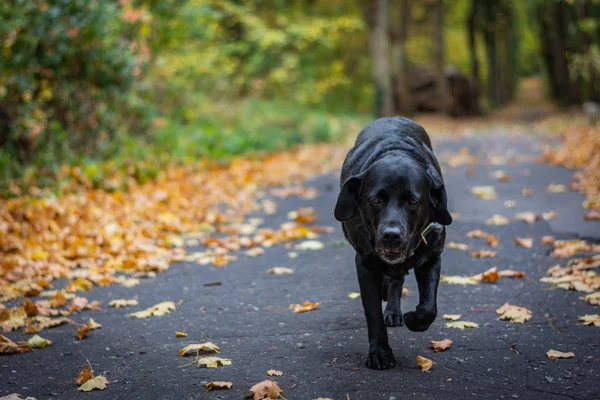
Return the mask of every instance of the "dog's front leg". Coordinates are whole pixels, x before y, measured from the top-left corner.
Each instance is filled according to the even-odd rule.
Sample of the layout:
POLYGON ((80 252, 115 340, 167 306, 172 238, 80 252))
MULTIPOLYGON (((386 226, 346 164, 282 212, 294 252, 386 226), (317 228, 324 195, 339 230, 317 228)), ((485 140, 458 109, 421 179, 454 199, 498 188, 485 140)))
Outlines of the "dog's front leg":
POLYGON ((357 271, 361 295, 361 298, 367 322, 369 343, 369 352, 366 363, 367 367, 373 369, 388 369, 397 365, 393 354, 388 342, 387 329, 384 322, 381 306, 382 300, 382 284, 383 276, 376 270, 366 267, 363 260, 357 254, 356 261, 357 271))
POLYGON ((419 290, 419 303, 414 312, 409 312, 404 314, 404 322, 408 329, 421 332, 426 331, 436 318, 437 314, 437 291, 440 277, 441 265, 441 258, 439 255, 430 261, 414 270, 419 290))

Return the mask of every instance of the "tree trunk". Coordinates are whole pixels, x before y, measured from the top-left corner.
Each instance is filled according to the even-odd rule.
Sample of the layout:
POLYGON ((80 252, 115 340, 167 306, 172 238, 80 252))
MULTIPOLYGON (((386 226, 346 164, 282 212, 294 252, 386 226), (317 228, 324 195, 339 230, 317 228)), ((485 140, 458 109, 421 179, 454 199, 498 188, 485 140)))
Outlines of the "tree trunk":
POLYGON ((470 57, 471 69, 471 77, 473 81, 476 86, 476 88, 480 88, 479 67, 479 61, 477 56, 476 39, 476 25, 478 10, 479 0, 472 0, 471 10, 467 23, 468 40, 470 57))
POLYGON ((366 15, 369 28, 369 47, 372 65, 372 73, 375 90, 375 116, 388 116, 393 114, 393 104, 391 70, 390 66, 389 19, 389 0, 367 0, 366 15))
POLYGON ((449 99, 447 82, 444 74, 445 56, 444 24, 443 13, 444 12, 443 5, 443 0, 437 0, 436 15, 436 70, 438 85, 438 92, 440 104, 440 112, 444 114, 448 114, 449 104, 449 99))
POLYGON ((408 27, 410 19, 410 5, 409 0, 395 0, 396 5, 400 4, 400 13, 399 18, 394 18, 392 24, 391 32, 392 42, 392 64, 395 75, 395 91, 398 102, 397 110, 403 114, 411 114, 413 109, 408 82, 408 60, 406 52, 406 42, 408 31, 408 27), (399 25, 396 21, 400 21, 399 25))

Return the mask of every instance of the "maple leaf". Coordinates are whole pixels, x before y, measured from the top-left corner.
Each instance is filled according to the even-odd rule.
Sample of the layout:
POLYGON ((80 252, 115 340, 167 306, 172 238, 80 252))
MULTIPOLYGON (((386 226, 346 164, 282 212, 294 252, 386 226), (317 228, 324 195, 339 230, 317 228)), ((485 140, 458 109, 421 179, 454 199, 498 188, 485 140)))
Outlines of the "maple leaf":
POLYGON ((278 275, 293 274, 294 272, 294 270, 290 268, 286 267, 273 267, 265 271, 269 274, 278 275))
POLYGON ((315 240, 308 240, 300 243, 295 246, 296 249, 301 250, 311 250, 315 251, 316 250, 320 250, 324 248, 324 244, 322 242, 315 240))
POLYGON ((42 349, 53 343, 50 340, 43 338, 36 334, 28 339, 27 343, 32 347, 35 348, 42 348, 42 349))
POLYGON ((162 302, 146 309, 138 312, 130 313, 129 315, 136 318, 147 318, 153 316, 163 316, 167 314, 176 309, 175 303, 171 301, 165 301, 167 302, 162 302))
POLYGON ((187 337, 188 335, 187 333, 179 331, 176 331, 175 334, 176 337, 187 337))
POLYGON ((454 321, 460 320, 459 319, 463 316, 460 314, 444 314, 442 318, 445 320, 454 321))
POLYGON ((232 382, 222 381, 216 381, 212 382, 209 382, 201 385, 206 388, 206 391, 215 390, 230 390, 232 386, 232 382))
POLYGON ((30 351, 32 347, 29 343, 25 342, 14 342, 8 338, 3 335, 0 335, 0 354, 9 354, 22 353, 30 351))
POLYGON ((490 258, 495 257, 497 253, 495 251, 487 250, 480 250, 472 252, 471 251, 471 255, 474 257, 479 258, 490 258))
POLYGON ((88 366, 82 369, 75 381, 79 386, 83 385, 84 383, 93 378, 92 367, 88 360, 88 366))
POLYGON ((197 360, 198 367, 207 368, 216 368, 219 366, 224 366, 231 365, 232 363, 230 359, 211 356, 212 357, 202 357, 197 360))
POLYGON ((484 222, 488 225, 507 225, 511 222, 510 221, 509 219, 501 215, 495 214, 484 222))
POLYGON ((302 313, 310 311, 317 309, 320 305, 322 303, 318 302, 313 303, 309 301, 304 301, 301 305, 299 304, 290 304, 289 309, 296 313, 302 313))
POLYGON ((434 352, 441 352, 446 350, 453 344, 452 340, 446 338, 441 341, 435 341, 431 340, 430 342, 433 348, 434 352))
POLYGON ((532 248, 533 244, 533 239, 531 238, 526 238, 516 237, 515 239, 515 243, 520 246, 523 247, 528 248, 532 248))
POLYGON ((450 322, 446 323, 446 327, 451 328, 455 328, 463 330, 466 328, 477 328, 480 326, 476 323, 467 321, 453 321, 455 322, 450 322))
POLYGON ((283 372, 278 370, 271 369, 267 371, 267 375, 270 376, 283 376, 283 372))
POLYGON ((94 390, 104 390, 109 382, 104 376, 97 376, 88 380, 80 386, 77 390, 80 391, 88 392, 94 390))
POLYGON ((137 306, 139 303, 137 299, 114 299, 109 302, 109 307, 119 308, 131 306, 137 306))
POLYGON ((493 267, 489 269, 480 274, 479 274, 472 276, 472 280, 473 279, 479 282, 494 283, 500 278, 500 275, 497 269, 497 267, 493 267))
POLYGON ((484 185, 486 186, 476 186, 471 188, 471 192, 475 195, 481 199, 486 200, 494 199, 497 197, 496 192, 494 186, 484 185))
POLYGON ((459 243, 451 241, 452 242, 447 243, 446 247, 452 249, 462 250, 465 251, 469 249, 469 247, 467 244, 459 243))
POLYGON ((417 364, 421 370, 422 372, 426 372, 430 370, 433 366, 434 362, 431 360, 421 356, 417 356, 416 360, 417 364))
POLYGON ((352 292, 348 294, 348 298, 355 300, 356 299, 360 298, 360 293, 358 292, 352 292))
POLYGON ((575 357, 575 353, 571 352, 563 352, 555 350, 549 350, 546 354, 549 359, 566 358, 570 358, 575 357))
POLYGON ((600 327, 600 315, 598 314, 590 314, 578 317, 578 320, 582 322, 583 325, 593 325, 597 327, 600 327))
POLYGON ((178 351, 179 356, 187 356, 194 355, 196 356, 200 354, 209 353, 218 353, 220 349, 218 346, 211 342, 208 342, 200 344, 191 344, 186 346, 178 351))
POLYGON ((478 281, 469 276, 446 276, 442 275, 440 281, 445 283, 452 284, 464 285, 473 284, 478 284, 478 281))
POLYGON ((276 381, 269 380, 265 380, 252 386, 248 392, 244 396, 245 399, 251 399, 255 400, 270 399, 274 400, 277 399, 283 399, 283 390, 281 389, 276 381))
POLYGON ((530 310, 524 307, 515 306, 508 303, 505 303, 503 306, 496 310, 496 313, 500 316, 499 319, 507 320, 511 322, 523 324, 531 318, 532 314, 530 310))

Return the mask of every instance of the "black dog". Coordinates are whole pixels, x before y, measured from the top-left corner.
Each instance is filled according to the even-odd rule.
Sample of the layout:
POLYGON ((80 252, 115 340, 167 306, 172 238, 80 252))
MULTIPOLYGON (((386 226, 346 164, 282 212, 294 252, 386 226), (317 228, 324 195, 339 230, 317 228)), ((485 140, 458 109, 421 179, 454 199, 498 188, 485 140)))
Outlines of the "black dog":
POLYGON ((385 369, 394 367, 396 362, 388 341, 386 326, 400 326, 404 324, 412 331, 426 331, 437 316, 437 290, 440 276, 441 256, 445 242, 445 225, 451 224, 452 218, 447 209, 447 197, 439 165, 432 151, 430 140, 425 129, 407 118, 394 117, 377 119, 362 130, 344 162, 341 174, 341 189, 335 208, 335 218, 341 222, 345 236, 356 251, 355 259, 363 306, 366 315, 370 348, 366 364, 371 369, 385 369), (404 276, 414 267, 419 293, 419 303, 415 311, 402 315, 400 305, 404 276), (382 316, 381 303, 383 299, 387 301, 385 312, 382 316))

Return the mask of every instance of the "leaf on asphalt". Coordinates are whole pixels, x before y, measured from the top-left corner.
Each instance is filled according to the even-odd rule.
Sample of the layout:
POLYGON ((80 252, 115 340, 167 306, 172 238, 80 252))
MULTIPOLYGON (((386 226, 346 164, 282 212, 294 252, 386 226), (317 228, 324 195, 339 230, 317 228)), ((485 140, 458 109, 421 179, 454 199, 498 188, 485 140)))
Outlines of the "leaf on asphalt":
POLYGON ((68 292, 72 292, 85 291, 89 290, 93 287, 93 283, 89 280, 82 277, 78 277, 73 281, 72 281, 66 286, 65 290, 68 292))
POLYGON ((502 170, 498 170, 491 174, 491 177, 496 179, 502 182, 510 182, 510 177, 506 171, 502 170))
POLYGON ((434 362, 431 360, 421 356, 417 356, 416 360, 417 364, 421 370, 422 372, 426 372, 430 370, 433 366, 434 362))
POLYGON ((310 311, 317 309, 320 305, 322 303, 318 302, 313 303, 309 301, 305 301, 301 304, 290 304, 289 309, 296 313, 302 313, 310 311))
POLYGON ((276 275, 294 274, 294 270, 290 268, 286 267, 273 267, 265 271, 269 274, 276 275))
POLYGON ((176 337, 187 337, 188 335, 187 333, 179 331, 176 331, 175 334, 176 337))
POLYGON ((66 305, 68 299, 65 295, 64 291, 60 290, 62 291, 57 291, 50 301, 50 306, 53 308, 58 308, 63 306, 66 305))
POLYGON ((500 241, 500 239, 499 238, 491 234, 487 236, 487 241, 489 246, 495 247, 499 245, 500 241))
POLYGON ((282 376, 283 374, 283 372, 278 370, 271 369, 267 371, 267 375, 270 376, 282 376))
POLYGON ((131 316, 137 318, 147 318, 153 316, 163 316, 167 314, 176 309, 175 303, 171 301, 166 301, 157 304, 144 310, 136 312, 129 314, 131 316))
POLYGON ((523 197, 529 197, 533 196, 534 192, 533 189, 529 188, 523 188, 521 192, 523 197))
POLYGON ((589 314, 582 316, 578 317, 578 320, 582 322, 583 325, 593 325, 597 327, 600 327, 600 314, 589 314))
POLYGON ((257 247, 254 247, 246 251, 244 254, 250 257, 255 257, 261 255, 262 255, 266 252, 265 251, 262 247, 257 247))
POLYGON ((552 211, 542 213, 541 218, 545 220, 545 221, 549 221, 558 218, 558 213, 554 210, 550 210, 552 211))
POLYGON ((287 255, 290 259, 293 259, 297 258, 299 254, 296 252, 288 252, 287 255))
POLYGON ((500 277, 517 278, 521 278, 525 277, 526 273, 523 271, 517 271, 509 269, 505 270, 501 270, 498 272, 500 277))
POLYGON ((466 233, 466 236, 470 238, 487 238, 487 237, 489 234, 484 231, 480 229, 475 229, 477 230, 473 230, 466 233))
POLYGON ((88 366, 82 369, 79 375, 76 379, 75 381, 78 385, 82 385, 86 382, 93 378, 93 375, 91 365, 88 360, 88 366))
POLYGON ((592 305, 600 305, 600 291, 598 291, 586 295, 582 298, 583 300, 592 305))
POLYGON ((546 353, 548 358, 551 359, 566 358, 570 358, 575 357, 575 353, 571 352, 562 352, 557 350, 553 350, 551 349, 546 353))
POLYGON ((477 251, 471 252, 471 255, 476 258, 491 258, 495 257, 497 253, 495 251, 487 250, 479 250, 477 251))
POLYGON ((563 184, 559 184, 551 183, 546 187, 546 191, 550 193, 562 193, 567 192, 567 186, 563 184))
POLYGON ((548 244, 553 244, 555 241, 556 240, 554 236, 545 235, 547 236, 543 236, 541 240, 541 243, 545 245, 548 244))
POLYGON ((230 359, 218 357, 211 356, 209 357, 202 357, 197 360, 198 367, 205 368, 216 368, 220 366, 224 366, 231 365, 232 363, 230 359))
POLYGON ((434 341, 432 340, 430 341, 433 348, 434 352, 441 352, 446 350, 453 344, 452 340, 446 338, 440 341, 434 341))
POLYGON ((104 390, 109 382, 104 376, 97 376, 88 380, 80 386, 77 390, 80 391, 88 392, 94 390, 104 390))
POLYGON ((447 248, 461 250, 465 251, 469 249, 469 245, 452 241, 446 245, 447 248))
POLYGON ((459 319, 463 316, 460 314, 444 314, 442 318, 445 320, 454 321, 460 320, 459 319))
POLYGON ((484 222, 488 225, 507 225, 511 222, 510 221, 509 219, 501 215, 495 214, 484 222))
POLYGON ((451 328, 455 328, 463 330, 466 328, 477 328, 480 326, 476 323, 467 321, 453 321, 455 322, 450 322, 446 323, 446 327, 451 328))
POLYGON ((0 397, 0 400, 37 400, 37 398, 31 397, 29 396, 25 398, 21 397, 21 394, 15 393, 13 393, 8 395, 0 397))
POLYGON ((230 390, 232 386, 232 382, 222 381, 216 381, 212 382, 209 382, 201 385, 206 388, 206 391, 215 390, 230 390))
POLYGON ((348 298, 355 300, 356 299, 360 298, 360 293, 358 292, 352 292, 348 294, 348 298))
POLYGON ((92 318, 91 317, 87 323, 87 327, 88 326, 90 330, 93 330, 101 328, 102 326, 101 324, 97 322, 92 318))
POLYGON ((591 244, 583 240, 575 239, 570 240, 558 240, 554 241, 554 249, 551 254, 556 258, 567 258, 572 256, 580 252, 596 252, 600 251, 600 245, 591 244))
POLYGON ((40 348, 42 349, 53 343, 50 340, 43 338, 36 334, 28 339, 27 342, 31 347, 36 348, 40 348))
POLYGON ((471 192, 479 198, 484 200, 488 200, 495 199, 497 196, 496 191, 494 186, 486 185, 482 186, 476 186, 471 188, 471 192))
POLYGON ((87 324, 77 328, 77 337, 81 340, 85 338, 88 334, 90 330, 90 328, 87 324))
POLYGON ((591 210, 591 211, 584 214, 584 220, 589 221, 596 221, 600 220, 600 210, 591 210))
POLYGON ((118 308, 133 306, 137 306, 139 303, 137 299, 114 299, 109 302, 109 307, 118 308))
POLYGON ((532 248, 533 244, 533 239, 531 238, 526 238, 516 237, 515 239, 515 243, 520 246, 526 248, 532 248))
POLYGON ((22 353, 30 351, 32 347, 29 343, 20 341, 18 342, 14 342, 5 336, 0 334, 0 354, 9 354, 22 353))
POLYGON ((515 208, 517 203, 513 200, 506 200, 504 203, 504 207, 507 208, 515 208))
POLYGON ((200 354, 211 353, 218 353, 220 349, 218 346, 211 342, 205 342, 207 343, 195 344, 191 344, 186 346, 178 351, 179 356, 196 356, 200 354))
POLYGON ((522 212, 516 214, 515 217, 518 220, 531 224, 535 223, 537 220, 541 218, 541 216, 533 212, 522 212))
POLYGON ((9 308, 1 304, 0 313, 0 328, 5 332, 9 332, 13 330, 19 329, 21 327, 25 326, 27 318, 27 314, 23 306, 9 308))
POLYGON ((24 330, 25 333, 36 333, 42 330, 58 326, 64 324, 68 323, 72 323, 71 319, 64 317, 56 318, 52 318, 41 316, 36 316, 29 320, 27 325, 24 330))
POLYGON ((304 224, 311 224, 315 222, 317 218, 317 213, 313 207, 299 207, 296 211, 292 211, 288 213, 288 218, 294 220, 299 223, 304 224))
POLYGON ((299 250, 320 250, 324 248, 324 244, 322 242, 315 240, 306 240, 296 245, 295 248, 299 250))
POLYGON ((469 276, 446 276, 442 275, 440 281, 444 283, 461 285, 476 284, 478 283, 478 281, 469 276))
POLYGON ((246 399, 260 400, 265 399, 269 399, 273 400, 278 399, 283 399, 283 390, 281 389, 276 381, 269 380, 265 380, 252 386, 248 392, 243 396, 246 399))
POLYGON ((500 275, 497 269, 497 267, 493 267, 481 273, 473 276, 472 277, 473 279, 479 282, 491 283, 495 283, 500 277, 500 275))
POLYGON ((523 324, 533 316, 530 310, 524 307, 517 306, 506 303, 495 311, 499 315, 499 319, 507 320, 514 323, 519 323, 523 324))

